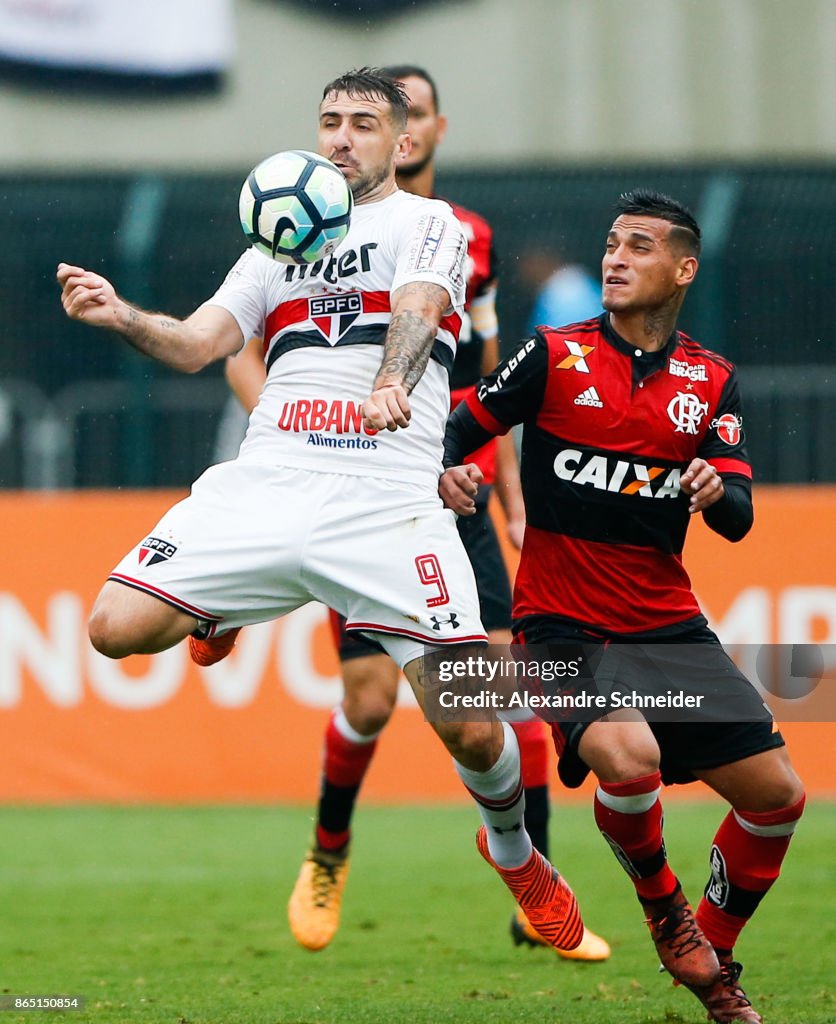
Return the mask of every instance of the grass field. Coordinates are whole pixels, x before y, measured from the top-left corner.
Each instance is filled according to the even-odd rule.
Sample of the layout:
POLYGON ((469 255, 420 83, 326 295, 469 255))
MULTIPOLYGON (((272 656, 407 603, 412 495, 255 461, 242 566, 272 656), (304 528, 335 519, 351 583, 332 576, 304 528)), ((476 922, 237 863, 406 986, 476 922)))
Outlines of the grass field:
MULTIPOLYGON (((162 1024, 446 1024, 647 1024, 704 1021, 704 1012, 695 998, 660 976, 632 888, 594 828, 588 808, 558 807, 552 825, 553 859, 566 871, 581 899, 588 923, 612 941, 614 957, 603 965, 561 962, 551 951, 512 947, 506 931, 513 903, 499 881, 474 851, 475 812, 468 808, 362 808, 358 814, 353 862, 340 934, 329 949, 314 955, 297 948, 287 931, 284 908, 311 828, 308 810, 258 807, 0 809, 0 991, 4 994, 77 994, 87 999, 84 1012, 0 1012, 0 1024, 39 1021, 162 1024)), ((836 1021, 836 996, 833 991, 836 806, 812 803, 793 843, 784 876, 739 944, 746 989, 768 1024, 825 1024, 836 1021)), ((720 803, 671 805, 666 829, 669 853, 694 902, 704 882, 708 841, 723 812, 720 803)))

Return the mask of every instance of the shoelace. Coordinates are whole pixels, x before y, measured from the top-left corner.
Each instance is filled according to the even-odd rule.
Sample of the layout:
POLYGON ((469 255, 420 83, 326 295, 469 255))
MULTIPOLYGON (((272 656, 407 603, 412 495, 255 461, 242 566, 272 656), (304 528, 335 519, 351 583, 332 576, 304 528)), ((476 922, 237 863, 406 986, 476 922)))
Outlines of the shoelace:
POLYGON ((738 962, 733 961, 721 963, 720 980, 722 985, 726 990, 713 1002, 717 1004, 728 1003, 732 1008, 739 1009, 751 1007, 751 1003, 738 983, 742 970, 742 965, 738 962))
POLYGON ((664 917, 647 919, 647 923, 659 929, 662 938, 671 949, 677 959, 700 947, 701 943, 696 922, 692 915, 687 914, 686 903, 680 903, 671 908, 664 917))
POLYGON ((315 906, 322 908, 327 907, 334 889, 337 883, 336 870, 336 865, 329 865, 314 859, 313 885, 315 906))

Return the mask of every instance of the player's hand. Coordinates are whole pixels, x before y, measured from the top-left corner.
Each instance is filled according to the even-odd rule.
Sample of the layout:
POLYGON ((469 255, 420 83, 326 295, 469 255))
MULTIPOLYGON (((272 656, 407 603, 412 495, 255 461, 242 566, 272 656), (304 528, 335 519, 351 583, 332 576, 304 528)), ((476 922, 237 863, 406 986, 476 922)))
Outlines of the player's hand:
POLYGON ((511 543, 516 550, 521 550, 523 543, 526 521, 524 517, 509 519, 506 524, 506 530, 508 538, 511 543))
POLYGON ((97 326, 117 327, 116 311, 121 304, 112 285, 106 278, 80 267, 59 263, 57 270, 57 280, 62 289, 61 301, 66 314, 71 318, 97 326))
POLYGON ((479 486, 483 479, 483 473, 475 463, 470 463, 465 465, 452 467, 444 472, 439 481, 439 494, 445 506, 460 515, 469 516, 475 514, 476 510, 475 501, 479 486))
POLYGON ((406 391, 402 385, 388 385, 375 389, 364 402, 362 408, 364 427, 368 430, 385 430, 394 431, 399 428, 406 428, 412 415, 406 391))
POLYGON ((680 478, 680 485, 684 493, 690 496, 689 514, 703 511, 721 499, 724 494, 724 486, 721 478, 716 469, 703 459, 695 458, 690 464, 680 478))

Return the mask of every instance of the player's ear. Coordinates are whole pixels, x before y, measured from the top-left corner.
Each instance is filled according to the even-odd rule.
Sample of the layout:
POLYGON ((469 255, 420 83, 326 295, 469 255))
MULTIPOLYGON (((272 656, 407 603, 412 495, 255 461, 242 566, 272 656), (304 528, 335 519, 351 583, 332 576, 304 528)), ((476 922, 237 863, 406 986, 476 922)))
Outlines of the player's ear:
POLYGON ((412 147, 412 142, 411 137, 407 132, 403 132, 397 137, 395 153, 396 163, 400 163, 410 155, 412 147))
POLYGON ((442 143, 445 137, 448 125, 448 119, 446 115, 442 114, 438 114, 436 119, 437 127, 437 134, 436 143, 442 143))
POLYGON ((678 284, 683 287, 687 287, 692 284, 697 272, 699 263, 696 257, 692 256, 686 256, 681 259, 678 274, 678 284))

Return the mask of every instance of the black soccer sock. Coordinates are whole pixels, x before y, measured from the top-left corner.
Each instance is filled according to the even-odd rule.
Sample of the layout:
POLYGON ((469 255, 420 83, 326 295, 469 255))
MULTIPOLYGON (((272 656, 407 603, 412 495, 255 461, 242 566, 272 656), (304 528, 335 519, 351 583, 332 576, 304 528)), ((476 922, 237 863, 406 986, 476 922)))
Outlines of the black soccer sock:
POLYGON ((549 846, 548 825, 550 813, 549 791, 546 785, 525 787, 525 802, 524 823, 533 845, 545 858, 549 860, 549 846))

